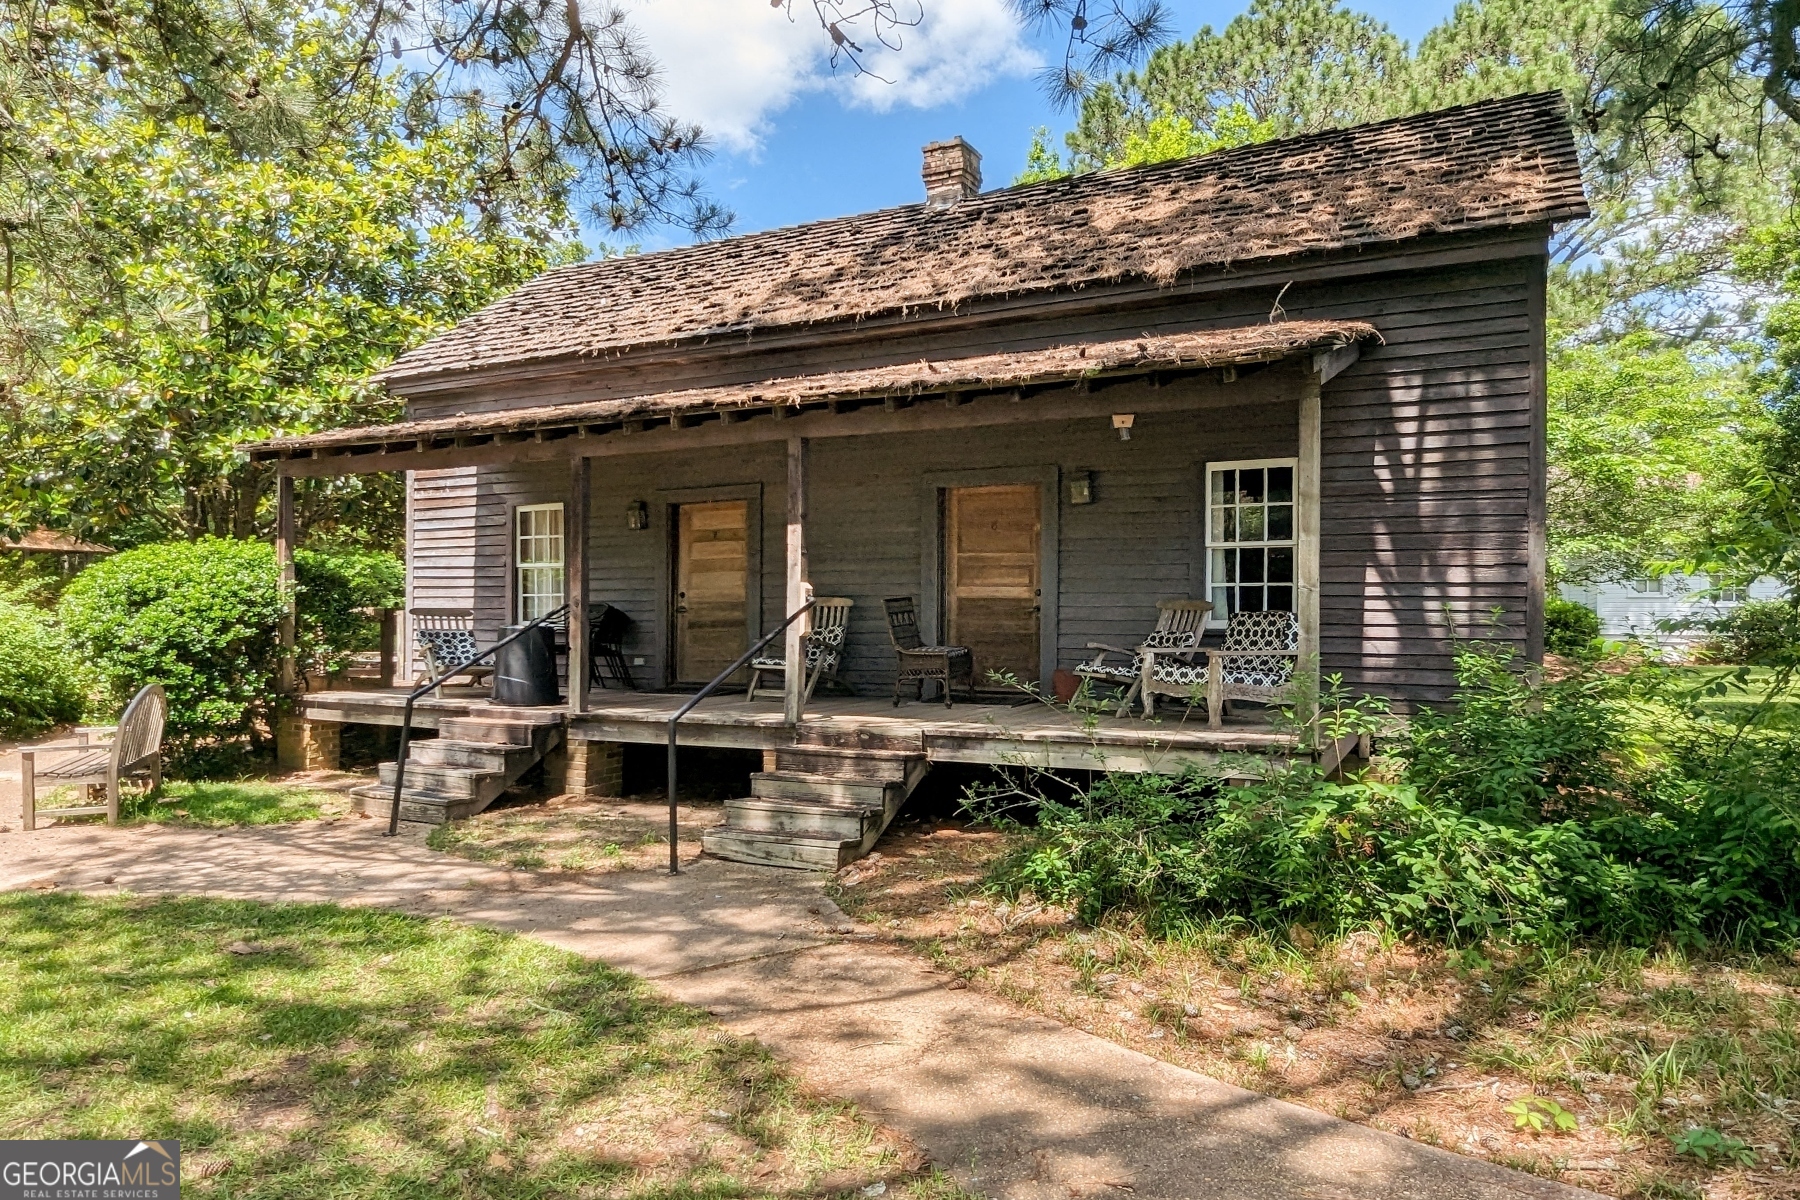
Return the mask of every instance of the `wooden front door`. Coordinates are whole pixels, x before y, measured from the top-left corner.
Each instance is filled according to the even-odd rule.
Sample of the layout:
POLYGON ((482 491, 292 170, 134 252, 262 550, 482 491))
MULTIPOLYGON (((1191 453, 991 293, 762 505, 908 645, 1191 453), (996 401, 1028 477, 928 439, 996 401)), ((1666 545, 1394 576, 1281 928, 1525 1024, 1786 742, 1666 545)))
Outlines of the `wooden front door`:
POLYGON ((945 588, 946 642, 972 649, 977 688, 992 688, 989 671, 1008 672, 1022 682, 1039 682, 1041 492, 1036 484, 947 488, 945 511, 945 588))
POLYGON ((674 632, 675 682, 701 684, 709 681, 747 647, 748 563, 748 501, 730 500, 677 506, 675 561, 674 632))

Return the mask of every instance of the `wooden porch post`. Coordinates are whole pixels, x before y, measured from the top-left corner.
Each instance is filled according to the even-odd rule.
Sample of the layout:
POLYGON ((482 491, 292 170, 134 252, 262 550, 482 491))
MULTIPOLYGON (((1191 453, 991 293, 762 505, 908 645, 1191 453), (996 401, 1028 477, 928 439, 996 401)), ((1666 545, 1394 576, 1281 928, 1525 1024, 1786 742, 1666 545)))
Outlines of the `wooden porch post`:
POLYGON ((1299 669, 1311 674, 1316 685, 1319 668, 1320 578, 1322 369, 1308 373, 1299 400, 1296 482, 1296 606, 1299 625, 1299 669))
MULTIPOLYGON (((808 572, 804 536, 806 501, 807 440, 795 437, 787 441, 786 599, 782 616, 792 613, 809 599, 808 572)), ((810 625, 810 618, 802 618, 787 627, 784 640, 785 668, 784 716, 788 725, 797 725, 801 716, 805 673, 804 636, 810 625)))
POLYGON ((577 714, 588 711, 589 666, 587 608, 588 600, 588 557, 587 550, 591 488, 591 459, 578 456, 572 459, 569 494, 565 508, 564 552, 567 602, 568 658, 567 680, 569 712, 577 714))
POLYGON ((280 653, 278 688, 281 695, 293 695, 297 690, 296 634, 297 628, 294 555, 295 531, 295 492, 294 477, 283 472, 277 476, 277 503, 275 548, 282 602, 282 610, 278 630, 280 653))

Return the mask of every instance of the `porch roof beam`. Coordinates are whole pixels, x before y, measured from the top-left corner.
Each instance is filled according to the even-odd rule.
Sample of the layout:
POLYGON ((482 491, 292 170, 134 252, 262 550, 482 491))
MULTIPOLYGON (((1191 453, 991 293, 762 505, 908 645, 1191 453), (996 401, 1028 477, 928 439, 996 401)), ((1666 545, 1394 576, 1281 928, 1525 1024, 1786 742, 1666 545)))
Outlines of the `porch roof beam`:
POLYGON ((620 422, 584 422, 540 430, 542 439, 503 441, 493 435, 469 433, 431 439, 432 449, 422 451, 418 437, 333 453, 315 450, 272 460, 279 474, 311 477, 553 460, 579 455, 593 458, 741 445, 803 437, 810 439, 895 434, 1109 417, 1126 405, 1141 415, 1292 400, 1305 367, 1289 361, 1251 374, 1240 369, 1236 382, 1224 383, 1219 368, 1206 368, 1106 380, 1106 387, 1084 391, 1069 383, 1036 390, 1020 403, 1017 388, 977 393, 965 387, 952 392, 915 395, 909 404, 888 411, 879 397, 868 398, 852 409, 847 400, 729 410, 731 417, 678 428, 665 416, 620 422))

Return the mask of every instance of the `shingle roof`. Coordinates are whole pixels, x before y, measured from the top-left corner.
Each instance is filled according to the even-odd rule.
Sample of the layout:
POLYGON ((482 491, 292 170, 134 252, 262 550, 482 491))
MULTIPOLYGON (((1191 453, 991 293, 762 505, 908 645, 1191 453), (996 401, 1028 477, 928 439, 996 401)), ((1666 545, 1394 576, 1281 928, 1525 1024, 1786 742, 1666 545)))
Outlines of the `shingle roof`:
POLYGON ((1391 242, 1425 235, 1539 224, 1578 217, 1587 213, 1573 138, 1561 95, 1544 92, 1250 146, 1167 163, 997 190, 939 209, 916 204, 652 253, 594 261, 551 270, 398 359, 378 377, 395 385, 437 373, 575 356, 616 354, 635 347, 953 306, 974 300, 1135 280, 1168 283, 1196 269, 1391 242))
POLYGON ((0 550, 31 552, 85 554, 97 555, 114 553, 112 547, 85 541, 63 532, 39 528, 28 532, 17 538, 0 538, 0 550))
POLYGON ((1298 320, 1114 341, 1085 343, 771 379, 755 383, 650 393, 636 397, 495 411, 275 438, 241 447, 257 460, 323 453, 370 453, 391 446, 409 451, 429 443, 554 430, 610 431, 627 421, 667 421, 692 414, 782 408, 793 411, 830 402, 879 400, 884 397, 939 395, 1074 383, 1087 379, 1271 362, 1380 337, 1373 325, 1356 321, 1298 320))

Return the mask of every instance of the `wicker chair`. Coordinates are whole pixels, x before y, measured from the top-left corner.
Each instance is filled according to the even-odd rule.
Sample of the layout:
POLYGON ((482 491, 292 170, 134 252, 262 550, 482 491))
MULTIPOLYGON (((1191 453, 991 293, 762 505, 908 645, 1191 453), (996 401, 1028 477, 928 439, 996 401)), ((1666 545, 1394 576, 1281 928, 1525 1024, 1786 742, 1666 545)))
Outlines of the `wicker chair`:
MULTIPOLYGON (((812 627, 804 638, 806 675, 802 704, 807 702, 822 679, 836 680, 847 636, 850 609, 855 605, 852 599, 837 597, 816 598, 811 616, 812 627)), ((755 700, 764 675, 785 676, 785 654, 752 658, 747 700, 755 700)))
MULTIPOLYGON (((428 678, 437 679, 448 669, 476 654, 480 648, 474 636, 472 609, 422 608, 410 609, 416 642, 424 662, 428 678)), ((468 668, 458 676, 471 684, 478 683, 493 674, 494 668, 489 662, 468 668)))
POLYGON ((1158 617, 1154 630, 1136 651, 1101 643, 1088 643, 1086 649, 1099 652, 1092 659, 1075 668, 1073 672, 1077 677, 1097 683, 1126 689, 1119 703, 1118 714, 1125 717, 1141 689, 1142 648, 1153 648, 1163 650, 1197 650, 1207 616, 1214 606, 1209 602, 1184 599, 1171 599, 1158 602, 1158 617), (1110 656, 1120 656, 1130 661, 1112 660, 1110 656))
POLYGON ((945 708, 951 707, 953 689, 960 681, 966 695, 973 695, 973 658, 969 647, 925 645, 920 637, 915 604, 911 597, 895 597, 884 600, 890 635, 897 658, 894 706, 900 705, 904 688, 910 683, 916 686, 918 699, 923 701, 926 681, 938 681, 942 689, 945 708))
POLYGON ((1299 627, 1296 613, 1270 610, 1233 613, 1228 621, 1222 650, 1204 650, 1205 662, 1186 661, 1194 652, 1146 648, 1142 653, 1140 684, 1145 716, 1153 715, 1154 694, 1192 698, 1205 695, 1209 727, 1220 728, 1229 702, 1235 699, 1272 703, 1282 698, 1292 679, 1299 652, 1299 627))
POLYGON ((104 814, 109 824, 118 823, 121 782, 134 777, 148 778, 152 794, 161 785, 161 746, 168 705, 162 686, 150 684, 139 691, 126 708, 117 726, 81 728, 75 740, 27 746, 20 749, 22 826, 25 831, 35 830, 38 816, 58 818, 104 814), (39 809, 35 801, 40 783, 55 787, 73 786, 81 789, 84 803, 55 809, 39 809), (104 803, 95 803, 96 794, 104 789, 104 803))

